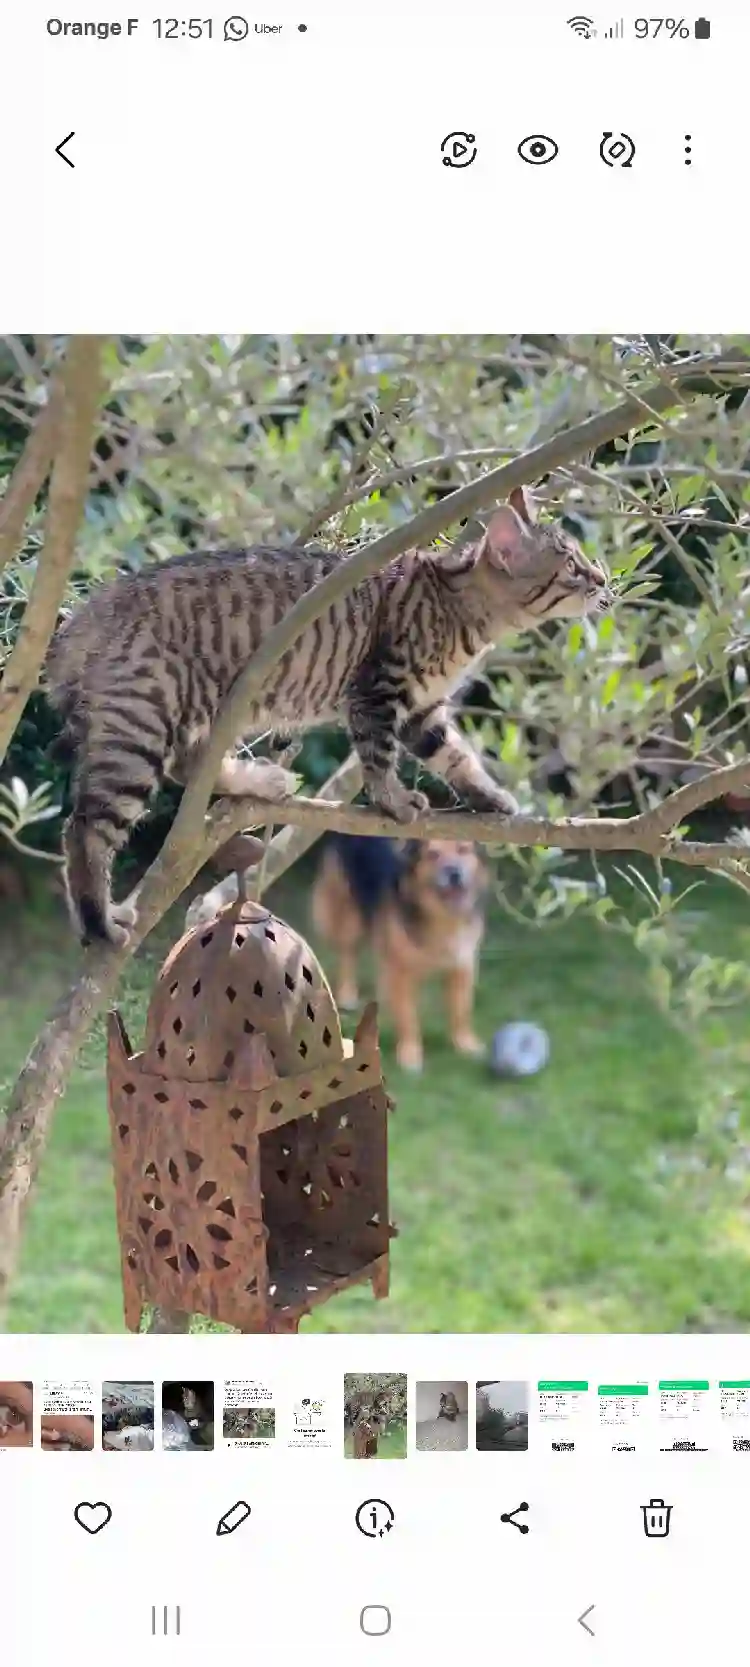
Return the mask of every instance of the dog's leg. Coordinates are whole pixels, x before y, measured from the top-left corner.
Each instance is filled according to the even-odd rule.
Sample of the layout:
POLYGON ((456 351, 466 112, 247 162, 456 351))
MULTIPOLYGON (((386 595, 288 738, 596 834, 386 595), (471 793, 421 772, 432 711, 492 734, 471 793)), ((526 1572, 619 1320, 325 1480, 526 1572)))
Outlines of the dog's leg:
POLYGON ((417 986, 402 968, 384 963, 381 968, 381 977, 384 999, 392 1018, 396 1034, 396 1055, 398 1064, 402 1069, 417 1073, 421 1072, 423 1065, 423 1048, 417 998, 417 986))
POLYGON ((340 1010, 347 1011, 356 1010, 359 1006, 359 996, 357 978, 357 967, 356 948, 350 945, 346 945, 339 948, 338 965, 337 1003, 340 1010))
POLYGON ((458 965, 449 970, 446 980, 446 1003, 451 1040, 456 1050, 467 1055, 478 1056, 484 1052, 484 1046, 473 1030, 473 1007, 475 972, 474 966, 458 965))

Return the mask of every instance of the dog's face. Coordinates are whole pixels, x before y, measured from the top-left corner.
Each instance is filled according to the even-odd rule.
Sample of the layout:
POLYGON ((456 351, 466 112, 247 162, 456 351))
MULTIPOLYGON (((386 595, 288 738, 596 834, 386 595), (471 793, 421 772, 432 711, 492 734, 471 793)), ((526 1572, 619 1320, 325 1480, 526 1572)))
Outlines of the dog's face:
POLYGON ((418 894, 420 903, 433 912, 443 911, 452 914, 469 913, 476 905, 487 884, 487 871, 476 847, 471 841, 410 841, 405 853, 405 869, 411 889, 418 894))

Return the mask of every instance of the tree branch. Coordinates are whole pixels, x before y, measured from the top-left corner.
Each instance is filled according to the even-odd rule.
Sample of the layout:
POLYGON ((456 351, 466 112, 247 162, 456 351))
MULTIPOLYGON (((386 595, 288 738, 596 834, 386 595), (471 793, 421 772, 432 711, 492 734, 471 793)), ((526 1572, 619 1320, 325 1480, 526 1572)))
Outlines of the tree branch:
MULTIPOLYGON (((460 464, 484 462, 492 460, 511 458, 518 455, 517 451, 501 446, 489 446, 478 448, 447 452, 395 467, 379 475, 373 475, 343 490, 339 497, 330 501, 315 519, 310 536, 334 514, 371 496, 374 491, 383 492, 396 485, 403 484, 460 464)), ((308 535, 308 531, 305 527, 301 541, 308 535)))
POLYGON ((62 405, 62 391, 60 381, 56 380, 48 391, 48 398, 26 440, 23 450, 10 478, 9 484, 0 502, 0 573, 17 553, 22 540, 26 520, 46 479, 57 442, 62 405))
MULTIPOLYGON (((400 831, 402 837, 421 839, 471 839, 495 848, 558 848, 571 850, 634 851, 699 867, 723 862, 750 863, 750 847, 734 842, 706 843, 681 841, 673 831, 687 815, 748 781, 750 762, 714 770, 674 792, 655 810, 624 817, 546 819, 520 815, 508 818, 463 811, 438 811, 421 817, 400 831)), ((393 837, 398 830, 387 816, 367 808, 298 797, 273 810, 274 820, 321 833, 329 829, 350 834, 393 837)), ((224 798, 217 802, 208 819, 211 841, 218 848, 241 827, 255 825, 270 812, 266 802, 224 798)))
POLYGON ((746 786, 750 780, 750 759, 738 762, 707 773, 679 788, 652 810, 646 813, 647 831, 660 835, 668 834, 698 809, 746 786))
POLYGON ((39 559, 29 600, 0 685, 0 764, 4 757, 27 700, 33 690, 55 625, 75 558, 77 536, 85 502, 88 483, 89 463, 102 390, 101 351, 104 338, 93 336, 72 337, 60 375, 60 393, 53 405, 53 426, 59 398, 59 443, 52 467, 43 551, 39 559))

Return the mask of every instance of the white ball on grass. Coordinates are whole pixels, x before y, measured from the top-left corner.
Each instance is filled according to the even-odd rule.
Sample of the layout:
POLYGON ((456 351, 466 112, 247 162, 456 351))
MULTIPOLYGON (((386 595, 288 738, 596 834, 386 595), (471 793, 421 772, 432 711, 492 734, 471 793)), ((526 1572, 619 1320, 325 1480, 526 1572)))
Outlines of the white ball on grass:
POLYGON ((491 1062, 493 1071, 500 1076, 519 1077, 536 1074, 548 1064, 550 1052, 549 1038, 542 1028, 528 1022, 512 1022, 500 1028, 494 1035, 491 1050, 491 1062))

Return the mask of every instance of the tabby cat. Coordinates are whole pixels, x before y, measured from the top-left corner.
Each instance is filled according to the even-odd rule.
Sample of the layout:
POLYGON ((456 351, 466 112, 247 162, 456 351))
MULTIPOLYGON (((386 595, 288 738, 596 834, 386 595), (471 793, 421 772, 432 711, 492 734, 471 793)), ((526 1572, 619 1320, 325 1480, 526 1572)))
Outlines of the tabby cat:
MULTIPOLYGON (((537 524, 530 498, 522 489, 494 513, 483 536, 454 552, 412 551, 358 587, 307 629, 271 673, 262 702, 249 714, 243 738, 273 730, 288 733, 331 722, 345 722, 360 759, 370 803, 406 824, 428 805, 423 794, 407 790, 397 775, 402 748, 451 785, 467 808, 508 816, 518 807, 486 769, 452 718, 449 699, 501 633, 607 608, 612 598, 603 572, 558 524, 537 524)), ((64 718, 64 745, 74 758, 73 811, 63 834, 70 913, 83 941, 124 942, 134 922, 133 909, 111 904, 111 863, 165 777, 185 782, 227 691, 268 632, 341 558, 331 551, 259 547, 235 552, 185 555, 101 585, 59 630, 51 645, 46 669, 50 696, 64 718)), ((279 803, 295 789, 294 777, 273 762, 226 755, 214 790, 279 803)))

